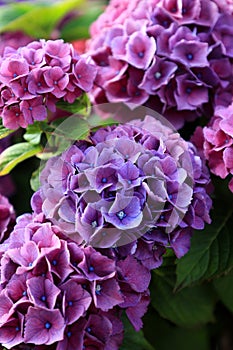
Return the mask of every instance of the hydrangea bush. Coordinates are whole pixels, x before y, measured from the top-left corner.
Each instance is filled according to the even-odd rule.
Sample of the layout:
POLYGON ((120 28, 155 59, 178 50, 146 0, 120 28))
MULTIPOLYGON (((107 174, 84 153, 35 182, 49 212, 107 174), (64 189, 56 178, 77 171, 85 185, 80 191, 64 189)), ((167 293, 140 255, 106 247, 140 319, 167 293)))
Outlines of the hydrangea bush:
POLYGON ((125 350, 212 349, 229 350, 224 347, 226 341, 233 344, 232 333, 233 240, 231 234, 233 222, 232 194, 233 190, 233 164, 232 33, 233 9, 231 0, 160 0, 110 1, 94 23, 100 5, 87 1, 80 5, 79 0, 61 2, 1 3, 0 50, 0 347, 4 350, 53 350, 125 350), (89 28, 91 36, 85 54, 83 47, 89 28), (26 183, 30 177, 31 191, 26 183))

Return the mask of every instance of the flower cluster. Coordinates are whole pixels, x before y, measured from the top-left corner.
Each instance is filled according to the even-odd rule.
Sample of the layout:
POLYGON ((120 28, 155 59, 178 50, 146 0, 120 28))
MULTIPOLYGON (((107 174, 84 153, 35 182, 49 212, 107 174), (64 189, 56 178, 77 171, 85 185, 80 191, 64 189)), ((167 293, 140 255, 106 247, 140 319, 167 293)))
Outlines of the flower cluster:
POLYGON ((26 128, 28 124, 32 124, 36 120, 44 120, 47 116, 47 108, 53 112, 56 110, 56 104, 58 100, 63 100, 71 103, 84 92, 88 91, 92 88, 96 73, 96 67, 90 64, 88 58, 84 56, 79 56, 74 50, 71 44, 66 43, 62 39, 58 40, 46 40, 34 41, 23 47, 16 49, 8 47, 6 48, 2 57, 0 57, 0 90, 1 94, 0 105, 0 110, 4 126, 11 129, 16 129, 20 126, 26 128))
POLYGON ((106 254, 97 251, 92 247, 84 247, 65 237, 58 227, 45 220, 42 214, 35 216, 25 214, 17 219, 17 223, 9 238, 0 246, 1 264, 0 321, 0 341, 7 350, 24 343, 23 349, 27 348, 27 344, 34 344, 36 349, 41 349, 40 344, 52 349, 61 350, 79 350, 87 348, 111 350, 118 349, 122 341, 123 327, 120 320, 121 310, 125 309, 128 316, 136 330, 142 326, 141 317, 145 313, 149 300, 148 286, 150 281, 150 272, 132 256, 120 260, 113 251, 106 250, 106 254))
POLYGON ((149 268, 157 267, 161 262, 160 256, 168 246, 172 247, 179 258, 188 251, 192 228, 203 229, 205 222, 210 222, 209 213, 211 202, 208 193, 209 175, 207 169, 192 144, 186 142, 168 126, 164 125, 153 117, 147 116, 144 121, 138 120, 122 125, 102 128, 91 134, 89 142, 85 141, 77 142, 61 155, 50 159, 41 175, 41 187, 34 195, 32 199, 32 206, 36 213, 43 212, 47 218, 60 227, 71 238, 79 243, 84 242, 89 245, 100 248, 120 247, 133 244, 133 248, 138 259, 149 268))
POLYGON ((4 196, 0 194, 0 242, 4 240, 7 236, 9 233, 10 229, 13 224, 15 219, 15 215, 13 207, 9 202, 7 198, 4 196))
POLYGON ((229 185, 230 190, 233 192, 233 181, 232 177, 233 173, 233 103, 229 107, 225 108, 217 109, 214 115, 207 126, 203 128, 199 127, 196 130, 193 137, 193 142, 197 145, 198 149, 203 152, 205 157, 208 161, 208 165, 212 173, 224 179, 228 176, 232 178, 231 179, 229 185))
POLYGON ((94 103, 117 102, 122 102, 131 109, 141 105, 146 105, 160 113, 171 121, 177 129, 182 127, 185 121, 191 121, 202 115, 211 117, 216 106, 226 106, 231 104, 233 80, 233 47, 232 43, 233 31, 233 19, 232 8, 227 0, 180 0, 151 0, 123 1, 120 5, 118 1, 112 0, 104 12, 91 27, 92 38, 89 44, 89 53, 98 68, 97 78, 91 96, 94 103))

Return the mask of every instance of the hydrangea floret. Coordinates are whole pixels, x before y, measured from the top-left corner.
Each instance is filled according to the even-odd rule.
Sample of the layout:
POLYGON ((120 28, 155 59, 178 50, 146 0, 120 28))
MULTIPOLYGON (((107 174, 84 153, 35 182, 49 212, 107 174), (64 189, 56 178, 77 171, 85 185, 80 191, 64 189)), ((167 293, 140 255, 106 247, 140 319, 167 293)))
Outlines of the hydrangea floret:
POLYGON ((111 0, 104 13, 91 26, 91 39, 88 46, 88 51, 98 68, 98 72, 94 88, 91 94, 92 101, 97 104, 109 102, 122 102, 131 109, 141 105, 145 105, 155 110, 167 118, 178 128, 182 127, 185 121, 191 121, 201 116, 211 117, 216 106, 226 106, 231 105, 233 80, 232 67, 233 61, 232 40, 233 16, 231 2, 226 0, 183 0, 179 1, 171 0, 153 0, 123 1, 119 5, 119 1, 111 0))
POLYGON ((3 54, 0 58, 0 90, 1 94, 0 103, 0 110, 4 127, 11 129, 16 129, 20 127, 26 128, 27 126, 35 121, 40 121, 47 118, 48 110, 56 112, 56 103, 60 100, 72 103, 85 92, 89 91, 92 88, 96 73, 96 67, 90 63, 88 57, 78 55, 71 44, 65 43, 62 39, 56 40, 42 40, 30 42, 28 45, 15 49, 11 47, 6 47, 3 54))

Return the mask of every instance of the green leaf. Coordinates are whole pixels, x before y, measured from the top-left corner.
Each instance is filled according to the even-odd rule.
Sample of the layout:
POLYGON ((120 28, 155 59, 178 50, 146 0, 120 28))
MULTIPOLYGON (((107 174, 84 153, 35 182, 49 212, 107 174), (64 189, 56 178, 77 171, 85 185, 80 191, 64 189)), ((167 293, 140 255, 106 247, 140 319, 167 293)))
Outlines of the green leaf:
POLYGON ((55 127, 56 124, 54 123, 51 125, 55 128, 53 132, 54 135, 60 136, 68 140, 82 140, 87 138, 89 134, 90 130, 90 128, 88 122, 78 116, 72 116, 68 118, 67 118, 55 127))
POLYGON ((135 331, 131 324, 126 316, 124 318, 123 316, 124 330, 124 338, 123 343, 120 349, 121 350, 154 350, 154 349, 151 345, 145 338, 142 330, 138 332, 135 331))
POLYGON ((41 184, 40 183, 40 175, 43 168, 43 167, 40 166, 40 167, 33 172, 30 180, 30 184, 31 188, 34 192, 38 190, 41 184))
POLYGON ((28 142, 34 145, 38 145, 40 142, 41 137, 42 133, 42 131, 40 127, 40 123, 39 122, 35 122, 34 124, 28 126, 24 135, 23 136, 24 139, 28 142))
POLYGON ((9 147, 3 151, 0 155, 0 176, 8 174, 15 166, 26 159, 31 157, 35 155, 41 151, 41 146, 36 146, 26 142, 24 143, 18 143, 9 147))
POLYGON ((189 288, 185 288, 177 292, 174 291, 175 279, 175 273, 174 266, 169 267, 167 266, 154 270, 152 277, 151 292, 151 301, 152 305, 162 317, 176 324, 181 327, 190 328, 198 326, 214 320, 213 312, 216 299, 212 289, 207 285, 200 285, 189 288))
POLYGON ((168 349, 177 350, 205 350, 209 349, 209 340, 207 327, 195 328, 190 329, 178 327, 161 317, 159 315, 153 308, 149 308, 149 310, 143 319, 144 323, 143 331, 145 336, 149 341, 156 349, 163 350, 170 350, 168 349))
POLYGON ((72 145, 74 141, 79 140, 87 140, 90 133, 90 127, 87 121, 78 116, 69 116, 71 117, 58 119, 51 124, 47 128, 42 125, 43 131, 45 131, 47 135, 47 143, 43 151, 37 154, 37 157, 43 160, 47 160, 52 157, 60 154, 65 150, 72 145))
POLYGON ((87 116, 90 112, 90 101, 87 95, 88 94, 83 94, 78 98, 71 104, 67 102, 63 101, 60 101, 56 104, 57 108, 67 111, 73 114, 80 114, 83 116, 87 116))
POLYGON ((104 119, 97 115, 94 114, 89 117, 88 118, 88 122, 91 127, 92 128, 107 127, 105 126, 117 125, 120 123, 118 122, 112 118, 110 118, 104 119))
POLYGON ((0 139, 2 139, 14 132, 16 130, 12 130, 5 128, 2 124, 2 120, 0 120, 0 139))
POLYGON ((232 233, 233 221, 233 215, 232 198, 229 204, 227 200, 222 192, 221 203, 217 200, 215 200, 212 224, 207 226, 204 230, 195 232, 191 241, 191 249, 186 255, 177 262, 177 275, 176 288, 181 288, 192 284, 198 281, 210 279, 230 270, 233 266, 233 237, 232 233))
POLYGON ((16 3, 9 5, 5 6, 1 6, 0 17, 0 31, 3 32, 5 27, 6 26, 10 23, 23 15, 29 11, 33 8, 33 4, 32 4, 28 2, 26 3, 16 3))
MULTIPOLYGON (((55 3, 41 2, 36 3, 32 6, 24 9, 28 9, 20 15, 16 17, 6 24, 0 27, 1 31, 14 31, 23 29, 25 33, 34 37, 47 39, 51 37, 52 31, 60 20, 64 17, 64 15, 81 4, 83 0, 66 0, 65 2, 61 1, 55 3)), ((14 7, 15 11, 17 11, 19 7, 17 3, 14 7)), ((2 14, 2 10, 1 8, 0 23, 4 14, 2 14)))
POLYGON ((213 284, 218 295, 220 299, 227 308, 233 313, 233 271, 230 272, 230 273, 220 278, 214 280, 213 283, 213 284))

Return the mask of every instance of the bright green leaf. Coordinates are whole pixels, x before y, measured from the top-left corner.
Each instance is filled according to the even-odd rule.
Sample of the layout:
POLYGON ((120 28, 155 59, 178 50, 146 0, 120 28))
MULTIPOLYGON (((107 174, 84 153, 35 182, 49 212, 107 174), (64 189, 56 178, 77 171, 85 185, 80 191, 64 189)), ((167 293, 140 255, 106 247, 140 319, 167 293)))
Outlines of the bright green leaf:
POLYGON ((214 280, 213 283, 213 284, 220 299, 227 308, 233 313, 233 271, 230 272, 230 273, 220 278, 214 280))
POLYGON ((33 124, 28 126, 24 135, 23 136, 24 139, 28 142, 35 145, 38 145, 40 142, 42 131, 38 122, 36 122, 33 124))
POLYGON ((198 326, 214 320, 213 311, 214 313, 215 295, 210 287, 206 285, 200 285, 189 288, 185 288, 178 292, 174 292, 175 278, 175 274, 174 267, 162 267, 159 269, 154 270, 151 287, 151 301, 152 305, 162 317, 171 321, 181 327, 185 327, 190 328, 198 326))
POLYGON ((32 4, 28 2, 26 3, 13 3, 10 5, 5 6, 1 6, 0 17, 0 31, 4 31, 4 27, 8 25, 13 21, 20 17, 29 11, 33 8, 33 4, 32 4))
POLYGON ((21 143, 15 144, 9 147, 3 151, 0 155, 0 176, 5 175, 9 173, 15 166, 26 159, 31 157, 35 155, 39 152, 41 151, 41 146, 37 146, 24 142, 26 143, 21 143))
MULTIPOLYGON (((8 31, 23 30, 27 34, 37 38, 43 38, 47 39, 50 38, 52 31, 60 20, 64 17, 64 15, 81 4, 83 0, 67 0, 65 1, 60 1, 50 3, 46 2, 38 2, 26 12, 9 22, 5 25, 1 27, 1 31, 8 31)), ((0 18, 1 21, 1 15, 0 18)))
POLYGON ((145 338, 142 330, 138 332, 135 331, 131 324, 126 316, 123 318, 124 328, 124 338, 123 343, 120 349, 121 350, 154 350, 154 349, 151 345, 145 338))

